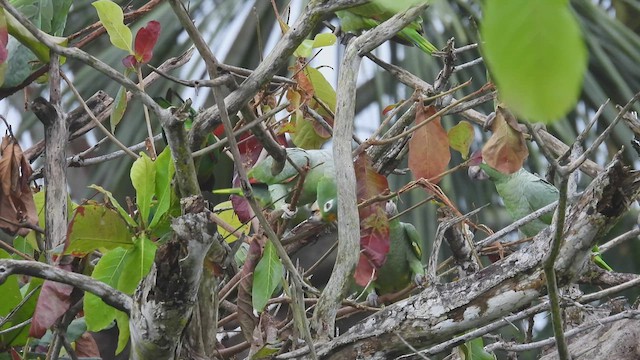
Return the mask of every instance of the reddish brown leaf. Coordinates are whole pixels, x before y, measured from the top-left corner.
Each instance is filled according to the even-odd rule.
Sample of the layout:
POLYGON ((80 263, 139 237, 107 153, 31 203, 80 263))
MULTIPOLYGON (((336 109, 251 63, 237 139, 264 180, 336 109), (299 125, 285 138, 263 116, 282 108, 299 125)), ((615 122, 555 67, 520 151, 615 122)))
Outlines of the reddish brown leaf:
POLYGON ((12 360, 22 360, 22 357, 18 351, 13 347, 12 347, 10 352, 12 360))
MULTIPOLYGON (((356 282, 361 286, 366 286, 373 276, 374 281, 377 275, 374 271, 383 265, 390 247, 389 228, 389 223, 381 201, 359 208, 360 228, 361 235, 360 240, 360 258, 355 275, 356 282)), ((372 166, 369 158, 364 154, 357 158, 354 164, 357 186, 357 193, 358 203, 368 200, 383 193, 388 192, 388 182, 386 178, 375 171, 372 166)))
POLYGON ((153 55, 153 49, 159 37, 161 26, 159 22, 154 20, 155 21, 149 21, 146 27, 141 28, 137 33, 135 39, 134 49, 137 60, 142 63, 146 63, 149 62, 153 55))
MULTIPOLYGON (((38 219, 31 189, 28 180, 32 173, 32 170, 19 145, 11 136, 5 136, 0 145, 0 217, 5 218, 16 223, 26 222, 34 225, 38 223, 38 219)), ((0 222, 0 228, 10 233, 17 233, 23 236, 29 233, 29 229, 20 227, 1 221, 0 222)))
POLYGON ((99 358, 101 357, 99 349, 95 340, 89 332, 84 332, 75 342, 75 349, 76 355, 80 358, 99 358))
MULTIPOLYGON (((440 175, 447 169, 451 156, 449 148, 449 139, 446 131, 442 126, 440 117, 436 117, 427 124, 416 130, 410 140, 409 145, 408 164, 415 178, 422 178, 427 179, 436 185, 440 180, 440 175)), ((416 114, 416 126, 424 122, 437 112, 434 106, 425 107, 419 105, 416 114)))
MULTIPOLYGON (((68 310, 71 305, 70 300, 70 295, 74 286, 46 280, 44 283, 39 296, 29 332, 29 337, 40 338, 45 334, 46 330, 52 326, 58 318, 64 314, 68 310)), ((59 265, 58 267, 68 271, 71 269, 71 265, 59 265)))
POLYGON ((313 85, 311 81, 303 69, 306 64, 306 60, 300 58, 296 63, 294 69, 294 80, 296 81, 297 87, 300 91, 303 97, 302 103, 306 104, 309 100, 313 98, 315 91, 313 85))
POLYGON ((504 107, 498 106, 496 110, 496 114, 491 127, 493 134, 490 139, 486 142, 482 150, 482 156, 484 161, 490 166, 504 173, 510 174, 515 172, 522 168, 523 164, 529 153, 523 134, 517 121, 513 115, 504 107))

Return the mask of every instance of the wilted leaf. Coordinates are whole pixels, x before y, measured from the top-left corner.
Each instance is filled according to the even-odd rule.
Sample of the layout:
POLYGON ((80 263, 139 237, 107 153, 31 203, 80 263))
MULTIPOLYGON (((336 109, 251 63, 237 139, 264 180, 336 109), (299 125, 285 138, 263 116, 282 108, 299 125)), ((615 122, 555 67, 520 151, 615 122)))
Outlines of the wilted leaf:
POLYGON ((136 34, 135 40, 134 51, 138 62, 143 63, 148 63, 151 59, 153 55, 153 49, 159 37, 161 26, 158 21, 153 20, 148 22, 146 27, 142 27, 136 34))
MULTIPOLYGON (((64 314, 68 310, 71 305, 70 300, 70 295, 73 290, 73 286, 47 280, 43 284, 33 317, 29 333, 29 337, 40 338, 45 334, 46 330, 52 326, 58 318, 64 314)), ((70 271, 72 265, 60 265, 59 268, 70 271)))
POLYGON ((281 261, 277 254, 274 246, 269 240, 265 246, 261 260, 258 263, 254 271, 252 293, 252 301, 253 307, 257 312, 262 312, 268 301, 271 297, 273 293, 280 283, 283 275, 283 269, 281 261))
MULTIPOLYGON (((440 117, 436 117, 427 124, 415 131, 409 142, 408 164, 415 178, 420 178, 429 179, 432 183, 436 184, 441 180, 437 176, 443 173, 447 169, 451 156, 449 148, 449 139, 446 131, 442 126, 440 117)), ((415 124, 419 125, 435 114, 436 110, 434 106, 425 107, 418 106, 416 112, 416 119, 415 124)))
POLYGON ((89 332, 84 332, 75 342, 75 349, 76 355, 80 358, 100 358, 100 352, 96 342, 92 336, 89 332))
POLYGON ((131 239, 132 235, 127 225, 119 214, 103 205, 82 205, 77 208, 73 217, 69 224, 68 237, 68 245, 65 253, 78 256, 82 256, 97 249, 108 250, 124 246, 130 248, 133 244, 131 239))
POLYGON ((126 110, 127 106, 127 102, 126 89, 121 85, 116 96, 114 105, 113 106, 113 110, 110 117, 110 123, 111 131, 114 132, 117 126, 122 119, 126 110))
POLYGON ((111 43, 118 48, 126 51, 133 55, 133 51, 131 47, 132 39, 132 34, 129 28, 124 23, 124 15, 120 6, 111 0, 99 0, 92 3, 92 5, 96 8, 100 21, 104 26, 110 38, 111 43))
MULTIPOLYGON (((28 161, 23 155, 22 149, 16 141, 11 136, 4 136, 0 145, 0 217, 8 219, 13 222, 18 223, 24 222, 35 225, 39 223, 32 192, 28 180, 32 173, 32 170, 28 161)), ((23 236, 27 235, 31 231, 27 228, 20 227, 0 220, 0 228, 12 234, 17 234, 23 236)))
POLYGON ((448 135, 449 141, 451 148, 459 152, 463 159, 467 159, 469 153, 470 147, 473 142, 474 138, 474 128, 469 122, 465 121, 461 121, 453 127, 448 131, 448 135))
POLYGON ((482 156, 485 163, 501 172, 509 174, 518 171, 522 166, 529 153, 523 134, 514 116, 505 107, 499 106, 496 109, 496 115, 491 126, 493 133, 491 137, 484 145, 482 151, 482 156))
POLYGON ((587 62, 587 53, 582 37, 579 25, 569 7, 569 1, 547 0, 488 0, 483 10, 482 33, 485 57, 495 81, 502 99, 516 113, 531 120, 549 122, 559 119, 574 107, 580 93, 587 62))

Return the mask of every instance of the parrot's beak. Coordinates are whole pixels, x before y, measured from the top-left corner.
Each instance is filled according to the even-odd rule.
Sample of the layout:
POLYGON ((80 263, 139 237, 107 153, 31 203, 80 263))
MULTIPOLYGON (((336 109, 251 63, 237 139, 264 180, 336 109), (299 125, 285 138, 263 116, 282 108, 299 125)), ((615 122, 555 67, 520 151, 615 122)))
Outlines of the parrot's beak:
POLYGON ((323 221, 319 206, 316 200, 311 206, 310 211, 311 209, 311 215, 308 219, 308 221, 316 223, 320 223, 323 221))
POLYGON ((487 174, 478 166, 469 166, 468 169, 468 175, 471 179, 476 180, 486 180, 489 178, 487 174))

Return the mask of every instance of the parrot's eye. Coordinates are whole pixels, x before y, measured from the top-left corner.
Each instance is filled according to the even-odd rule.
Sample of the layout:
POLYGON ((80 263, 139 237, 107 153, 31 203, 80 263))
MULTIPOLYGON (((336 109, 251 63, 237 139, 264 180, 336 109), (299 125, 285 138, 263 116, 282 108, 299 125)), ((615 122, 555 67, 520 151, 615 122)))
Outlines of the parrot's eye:
POLYGON ((330 211, 333 207, 334 203, 334 200, 332 199, 326 202, 325 201, 324 208, 324 212, 326 212, 330 211))

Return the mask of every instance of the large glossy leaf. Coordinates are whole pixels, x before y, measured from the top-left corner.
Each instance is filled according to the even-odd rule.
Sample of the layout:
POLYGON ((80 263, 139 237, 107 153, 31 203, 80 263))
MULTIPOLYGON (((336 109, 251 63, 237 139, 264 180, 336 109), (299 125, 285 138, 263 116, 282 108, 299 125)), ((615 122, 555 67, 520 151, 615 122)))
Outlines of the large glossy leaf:
POLYGON ((514 112, 523 117, 535 121, 549 122, 560 119, 574 107, 580 94, 583 78, 587 63, 587 54, 579 26, 566 0, 487 0, 484 9, 484 18, 482 22, 482 31, 484 47, 484 55, 498 88, 501 98, 514 112))
MULTIPOLYGON (((103 255, 93 271, 92 276, 95 279, 115 288, 116 288, 125 267, 125 258, 130 250, 122 248, 116 248, 103 255)), ((84 312, 88 330, 93 331, 99 331, 104 329, 112 323, 116 316, 116 309, 106 304, 98 297, 90 293, 86 293, 84 297, 84 312)))
POLYGON ((133 294, 140 281, 147 275, 151 268, 155 255, 158 246, 146 237, 143 236, 138 238, 134 239, 134 245, 132 250, 127 252, 123 259, 123 272, 127 276, 121 276, 117 284, 117 289, 129 295, 133 294))
MULTIPOLYGON (((7 278, 0 286, 0 293, 3 294, 2 299, 0 302, 0 317, 5 318, 15 307, 22 299, 18 282, 18 276, 12 275, 7 278)), ((0 249, 0 259, 9 259, 12 257, 4 250, 0 249)), ((8 342, 4 335, 0 335, 0 346, 8 345, 8 342)), ((12 319, 5 324, 0 329, 5 329, 15 324, 13 317, 12 319)))

